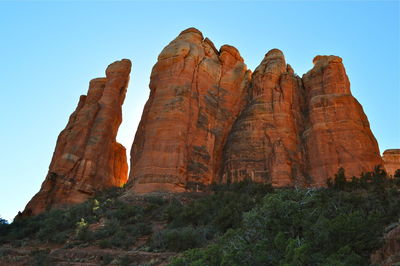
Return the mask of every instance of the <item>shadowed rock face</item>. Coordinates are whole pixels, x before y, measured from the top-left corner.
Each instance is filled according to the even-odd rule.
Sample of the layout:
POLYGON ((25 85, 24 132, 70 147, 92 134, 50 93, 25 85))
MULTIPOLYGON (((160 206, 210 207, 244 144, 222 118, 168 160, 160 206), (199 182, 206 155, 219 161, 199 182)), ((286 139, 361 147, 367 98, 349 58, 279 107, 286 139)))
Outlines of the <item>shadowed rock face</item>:
POLYGON ((400 149, 390 149, 384 151, 383 156, 384 165, 388 174, 393 176, 398 168, 399 170, 400 168, 400 149))
POLYGON ((126 155, 126 149, 116 141, 117 132, 122 119, 121 107, 124 101, 131 68, 131 62, 126 59, 112 63, 106 70, 106 78, 91 79, 87 96, 81 96, 76 110, 71 114, 67 126, 59 135, 47 176, 39 192, 33 197, 24 210, 23 215, 35 215, 49 209, 71 204, 83 202, 95 192, 111 186, 120 186, 126 183, 128 169, 126 155))
POLYGON ((210 184, 222 169, 222 151, 228 134, 234 122, 245 103, 250 74, 239 53, 233 46, 224 45, 218 51, 209 39, 204 39, 201 32, 193 28, 184 31, 162 51, 152 71, 150 83, 150 97, 146 104, 135 138, 131 152, 131 169, 129 177, 129 183, 136 192, 148 192, 156 190, 183 191, 187 185, 210 184))
POLYGON ((370 129, 368 120, 362 107, 350 93, 350 84, 340 57, 334 56, 316 56, 314 60, 314 68, 308 72, 302 78, 305 91, 308 113, 306 128, 303 134, 306 154, 306 162, 307 172, 315 186, 325 186, 327 177, 333 177, 340 167, 345 168, 346 176, 350 179, 354 176, 360 176, 361 172, 371 171, 376 165, 383 165, 377 142, 370 129))
POLYGON ((190 185, 207 184, 214 182, 236 182, 248 178, 258 182, 266 182, 276 186, 324 186, 328 177, 333 177, 340 167, 344 168, 348 177, 357 176, 382 164, 378 146, 361 106, 351 94, 349 82, 341 58, 334 56, 315 56, 313 68, 300 79, 286 62, 282 52, 277 49, 270 50, 252 75, 247 69, 239 53, 234 47, 223 45, 218 52, 211 41, 206 38, 196 29, 191 28, 184 31, 162 51, 152 72, 150 84, 151 93, 143 114, 131 151, 131 167, 129 184, 134 191, 142 193, 160 190, 176 192, 186 190, 190 185))

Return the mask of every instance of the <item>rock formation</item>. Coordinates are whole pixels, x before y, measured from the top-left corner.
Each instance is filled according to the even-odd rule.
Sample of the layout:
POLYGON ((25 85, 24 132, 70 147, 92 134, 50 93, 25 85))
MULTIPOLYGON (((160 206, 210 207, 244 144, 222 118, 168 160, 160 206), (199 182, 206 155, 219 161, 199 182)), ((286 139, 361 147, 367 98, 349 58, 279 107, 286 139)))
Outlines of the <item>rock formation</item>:
POLYGON ((27 205, 22 215, 35 215, 49 209, 75 203, 83 202, 95 192, 111 186, 120 186, 126 183, 128 169, 125 148, 116 141, 117 132, 122 119, 121 107, 124 101, 131 68, 131 62, 126 59, 112 63, 106 70, 106 78, 91 79, 87 96, 81 96, 77 107, 70 117, 67 126, 59 135, 47 176, 40 190, 27 205))
POLYGON ((203 37, 202 33, 196 29, 190 28, 183 32, 167 46, 162 51, 152 71, 150 83, 150 97, 146 104, 135 138, 131 152, 131 169, 129 177, 129 183, 136 192, 147 192, 156 190, 183 191, 190 185, 196 187, 203 184, 210 184, 221 170, 222 153, 224 144, 234 122, 246 101, 247 85, 251 75, 238 51, 232 46, 224 45, 218 51, 210 40, 203 37))
MULTIPOLYGON (((130 191, 141 193, 156 191, 176 192, 199 189, 213 182, 220 183, 236 182, 246 179, 268 183, 278 187, 291 186, 324 186, 327 179, 333 177, 340 167, 344 168, 348 178, 373 170, 375 166, 383 164, 377 143, 361 106, 351 94, 349 81, 340 57, 334 56, 318 56, 314 58, 314 67, 300 78, 286 62, 283 53, 277 49, 269 51, 253 74, 247 68, 237 49, 225 44, 218 51, 211 41, 195 28, 188 28, 163 49, 152 71, 150 82, 150 96, 146 104, 131 150, 131 167, 128 184, 130 191)), ((106 78, 92 79, 87 96, 81 96, 77 109, 71 116, 67 126, 60 134, 48 174, 39 192, 27 205, 24 215, 36 214, 48 209, 68 204, 81 202, 97 191, 107 187, 123 185, 126 181, 127 169, 125 148, 115 141, 117 131, 122 119, 121 108, 125 96, 131 65, 128 59, 111 64, 106 71, 106 78)), ((400 152, 385 151, 386 166, 391 174, 398 166, 400 152)))
POLYGON ((189 187, 197 189, 199 185, 215 182, 234 182, 249 178, 258 182, 268 182, 275 186, 324 186, 328 177, 333 177, 340 167, 344 168, 349 178, 371 170, 382 162, 377 143, 369 127, 368 121, 361 106, 351 94, 349 81, 340 57, 332 56, 317 56, 314 60, 314 67, 301 78, 294 74, 293 69, 286 63, 282 52, 276 49, 270 50, 251 76, 237 50, 231 46, 223 45, 218 52, 211 41, 204 38, 198 30, 191 28, 184 31, 162 51, 152 72, 150 84, 151 93, 143 114, 131 151, 131 167, 129 183, 134 191, 143 193, 158 190, 183 191, 189 187))
POLYGON ((275 186, 287 186, 295 184, 304 184, 304 176, 303 149, 301 142, 300 134, 303 130, 304 124, 302 113, 304 108, 303 89, 301 85, 301 79, 294 74, 290 66, 286 64, 283 54, 279 49, 273 49, 266 54, 263 60, 253 73, 250 89, 250 100, 233 127, 225 148, 224 161, 224 170, 221 182, 236 182, 248 178, 258 182, 268 182, 275 186))
POLYGON ((383 154, 383 159, 385 168, 388 174, 393 176, 398 168, 399 170, 400 168, 400 149, 388 149, 390 150, 385 150, 383 154))
POLYGON ((375 166, 383 164, 377 142, 370 129, 368 120, 362 107, 350 93, 350 83, 340 57, 334 56, 318 56, 313 59, 314 67, 302 77, 304 87, 306 94, 307 109, 306 126, 303 136, 306 153, 306 162, 307 172, 314 185, 319 186, 325 185, 327 177, 333 177, 340 167, 345 168, 346 176, 350 179, 354 176, 358 177, 363 172, 372 171, 375 166))

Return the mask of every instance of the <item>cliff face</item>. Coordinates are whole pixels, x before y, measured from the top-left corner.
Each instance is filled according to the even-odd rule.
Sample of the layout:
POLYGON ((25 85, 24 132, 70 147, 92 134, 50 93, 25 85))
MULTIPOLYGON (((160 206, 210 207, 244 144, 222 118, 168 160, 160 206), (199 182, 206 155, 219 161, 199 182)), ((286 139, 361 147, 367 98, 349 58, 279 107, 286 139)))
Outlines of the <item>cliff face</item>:
POLYGON ((150 83, 150 97, 146 104, 131 150, 131 169, 129 177, 129 183, 136 192, 148 192, 156 190, 179 191, 184 191, 186 187, 191 185, 195 188, 200 184, 210 184, 221 170, 223 146, 234 122, 246 101, 247 85, 250 79, 250 73, 247 69, 238 51, 233 47, 226 45, 217 50, 209 39, 204 39, 201 32, 193 28, 184 31, 162 51, 152 71, 150 83))
POLYGON ((253 74, 250 89, 250 100, 233 127, 225 148, 224 161, 224 170, 221 182, 236 182, 248 178, 258 182, 268 182, 275 186, 287 186, 295 184, 304 184, 303 150, 301 144, 300 134, 303 130, 304 124, 302 113, 304 106, 303 91, 300 78, 294 75, 293 70, 286 63, 282 52, 276 49, 268 52, 253 74))
POLYGON ((333 177, 339 168, 344 167, 347 178, 358 177, 363 172, 372 171, 375 166, 383 164, 377 142, 370 129, 368 120, 357 100, 350 93, 350 83, 340 57, 334 56, 316 56, 314 60, 314 68, 305 74, 302 79, 306 95, 308 114, 306 128, 303 134, 306 153, 306 161, 307 172, 315 186, 325 186, 327 177, 333 177))
POLYGON ((197 189, 201 185, 213 182, 234 182, 249 178, 258 182, 266 182, 276 186, 324 186, 328 177, 333 177, 340 167, 344 168, 348 177, 357 176, 382 164, 378 146, 361 106, 351 94, 350 85, 341 58, 334 56, 317 56, 314 60, 314 67, 300 79, 286 62, 282 52, 276 49, 270 50, 251 76, 237 50, 230 46, 222 46, 218 52, 212 43, 193 27, 184 31, 162 51, 152 72, 150 84, 151 93, 143 114, 131 151, 131 167, 129 183, 134 191, 143 193, 157 190, 182 191, 188 188, 197 189))
POLYGON ((24 210, 23 215, 35 215, 49 209, 65 205, 83 202, 95 192, 111 186, 121 186, 126 182, 128 169, 126 155, 126 149, 116 141, 117 132, 122 119, 121 107, 124 101, 131 68, 131 62, 126 59, 112 63, 106 70, 106 78, 91 79, 87 96, 81 96, 76 110, 71 114, 67 126, 59 135, 47 176, 39 192, 33 197, 24 210))
POLYGON ((384 165, 388 174, 393 176, 398 168, 399 170, 400 168, 400 149, 390 149, 384 151, 383 156, 384 165))

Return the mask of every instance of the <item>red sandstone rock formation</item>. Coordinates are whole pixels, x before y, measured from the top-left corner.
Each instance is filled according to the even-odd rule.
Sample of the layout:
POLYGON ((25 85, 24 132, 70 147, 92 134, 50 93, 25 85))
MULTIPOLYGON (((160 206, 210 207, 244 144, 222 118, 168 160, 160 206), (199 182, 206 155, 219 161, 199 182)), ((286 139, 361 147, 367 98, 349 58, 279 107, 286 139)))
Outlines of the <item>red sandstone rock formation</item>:
POLYGON ((288 186, 296 184, 304 184, 304 174, 303 151, 300 134, 303 130, 304 124, 302 114, 304 107, 303 90, 300 78, 296 76, 290 66, 286 64, 283 53, 277 49, 273 49, 266 54, 264 59, 252 75, 252 81, 250 89, 250 98, 249 102, 242 112, 230 134, 225 150, 224 171, 221 182, 236 182, 247 178, 259 182, 268 182, 275 186, 288 186))
POLYGON ((370 129, 368 120, 362 107, 350 93, 350 83, 340 57, 334 56, 318 56, 313 59, 314 65, 313 69, 306 73, 302 78, 306 95, 308 117, 303 137, 305 145, 307 174, 311 177, 312 185, 321 186, 325 185, 327 177, 333 177, 340 167, 345 168, 346 176, 350 179, 354 176, 358 177, 363 172, 372 171, 375 166, 383 164, 376 139, 370 129))
POLYGON ((302 79, 295 76, 289 65, 287 67, 282 53, 275 49, 269 52, 252 76, 251 99, 236 122, 230 135, 226 147, 223 180, 239 181, 245 178, 249 178, 258 182, 270 182, 274 186, 308 185, 317 186, 324 186, 328 177, 333 177, 340 167, 344 168, 348 177, 358 176, 363 172, 372 171, 376 165, 383 165, 377 143, 369 127, 369 123, 360 105, 350 92, 350 84, 344 69, 341 58, 334 56, 317 56, 314 60, 314 68, 304 75, 302 79))
POLYGON ((210 184, 221 170, 222 154, 223 148, 232 125, 246 101, 247 85, 250 78, 250 74, 239 53, 233 46, 224 45, 218 51, 209 39, 204 39, 202 33, 196 29, 190 28, 183 32, 162 51, 152 71, 150 85, 150 97, 146 104, 135 138, 131 152, 131 169, 129 177, 129 183, 136 192, 148 192, 156 190, 179 191, 184 191, 187 185, 210 184))
POLYGON ((152 72, 150 85, 151 93, 143 114, 131 151, 130 185, 134 191, 144 193, 158 190, 183 191, 191 184, 209 184, 213 182, 234 182, 249 178, 258 182, 268 182, 275 186, 309 185, 324 186, 328 177, 333 177, 340 167, 344 168, 349 178, 371 170, 382 163, 377 143, 369 127, 369 123, 360 105, 350 92, 350 84, 340 57, 332 56, 317 56, 314 60, 314 67, 300 79, 287 64, 281 51, 274 49, 267 53, 260 65, 251 76, 237 50, 229 46, 222 46, 218 52, 212 43, 193 27, 184 31, 162 51, 152 72))
POLYGON ((393 176, 398 168, 399 170, 400 168, 400 149, 390 149, 384 151, 382 159, 383 159, 385 168, 388 174, 393 176))
POLYGON ((33 197, 24 210, 23 215, 35 215, 49 209, 71 204, 83 202, 95 192, 111 186, 121 186, 126 182, 128 169, 125 148, 116 141, 117 132, 122 119, 121 107, 124 101, 131 68, 131 62, 126 59, 112 63, 106 70, 106 78, 99 78, 91 80, 87 96, 81 96, 77 107, 70 117, 66 128, 60 133, 49 169, 48 174, 39 192, 33 197))

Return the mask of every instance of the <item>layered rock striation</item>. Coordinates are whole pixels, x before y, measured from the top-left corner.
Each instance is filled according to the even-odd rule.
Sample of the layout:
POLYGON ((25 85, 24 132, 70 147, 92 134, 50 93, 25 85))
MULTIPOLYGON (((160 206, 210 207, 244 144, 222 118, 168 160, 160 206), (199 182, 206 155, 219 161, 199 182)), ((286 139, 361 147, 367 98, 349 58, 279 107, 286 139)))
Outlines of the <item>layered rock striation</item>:
POLYGON ((39 192, 33 197, 24 210, 23 215, 35 215, 47 210, 71 204, 82 202, 99 190, 114 186, 120 186, 126 183, 128 170, 126 154, 126 149, 120 144, 116 142, 117 131, 122 121, 122 113, 121 108, 124 101, 131 68, 131 62, 126 59, 112 63, 107 69, 105 78, 97 78, 90 81, 88 94, 81 96, 76 110, 72 113, 65 129, 60 133, 46 179, 43 183, 39 192))
POLYGON ((400 149, 388 149, 383 152, 383 157, 384 165, 388 174, 389 175, 394 176, 396 172, 396 170, 400 169, 400 149))
POLYGON ((131 169, 129 177, 129 185, 134 191, 143 193, 160 190, 176 192, 188 189, 197 189, 203 184, 235 182, 249 178, 257 182, 270 183, 274 186, 324 186, 328 178, 333 177, 340 167, 344 168, 349 178, 371 170, 382 162, 377 143, 369 127, 368 121, 361 106, 351 94, 349 81, 340 57, 332 56, 317 56, 314 60, 314 67, 301 78, 296 75, 290 65, 286 64, 283 53, 277 49, 270 50, 252 75, 246 67, 239 53, 234 47, 224 45, 218 51, 209 39, 205 38, 197 29, 191 28, 184 31, 162 51, 152 72, 150 84, 150 96, 145 108, 131 151, 131 169))
POLYGON ((201 32, 194 28, 190 28, 180 33, 178 37, 165 47, 159 56, 158 61, 153 68, 150 81, 150 97, 146 104, 131 150, 131 169, 129 177, 129 183, 135 191, 144 193, 156 190, 179 191, 185 191, 189 185, 196 189, 199 185, 210 184, 221 171, 222 154, 224 145, 231 128, 239 113, 246 102, 247 91, 251 73, 247 68, 236 48, 225 44, 218 51, 212 42, 203 36, 201 32))

